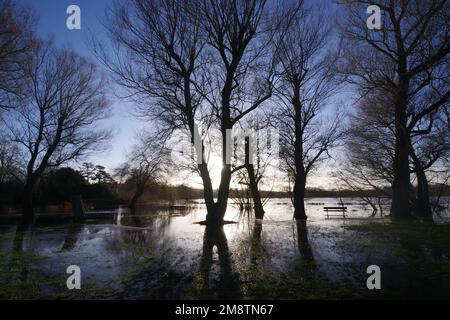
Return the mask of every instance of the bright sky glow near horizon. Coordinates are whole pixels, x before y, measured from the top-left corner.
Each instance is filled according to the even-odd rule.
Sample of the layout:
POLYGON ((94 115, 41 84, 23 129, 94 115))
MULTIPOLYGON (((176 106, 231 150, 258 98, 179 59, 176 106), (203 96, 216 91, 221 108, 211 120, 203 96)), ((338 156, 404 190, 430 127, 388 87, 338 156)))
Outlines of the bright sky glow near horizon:
MULTIPOLYGON (((105 10, 112 2, 108 0, 41 0, 37 1, 29 0, 19 0, 20 2, 32 6, 38 17, 38 35, 45 39, 51 38, 59 45, 67 45, 81 55, 97 62, 90 49, 89 40, 93 35, 101 41, 108 41, 102 21, 104 21, 105 10), (81 30, 68 30, 66 26, 67 15, 66 10, 69 5, 78 5, 81 10, 81 30)), ((147 126, 144 122, 135 118, 132 114, 133 104, 118 98, 113 93, 117 90, 111 82, 109 90, 109 98, 112 104, 110 117, 103 123, 114 130, 114 136, 109 145, 107 151, 90 157, 87 161, 105 166, 110 172, 124 160, 127 153, 133 145, 136 134, 147 126)), ((316 175, 309 177, 308 186, 329 189, 335 189, 336 185, 330 175, 330 165, 325 165, 316 175)), ((183 183, 195 187, 201 187, 200 179, 196 173, 189 174, 180 172, 174 172, 171 182, 176 184, 183 183)), ((281 178, 274 189, 278 189, 282 186, 287 186, 287 179, 281 178)), ((219 176, 220 166, 211 173, 219 176)), ((218 176, 214 181, 214 187, 218 186, 218 176)))

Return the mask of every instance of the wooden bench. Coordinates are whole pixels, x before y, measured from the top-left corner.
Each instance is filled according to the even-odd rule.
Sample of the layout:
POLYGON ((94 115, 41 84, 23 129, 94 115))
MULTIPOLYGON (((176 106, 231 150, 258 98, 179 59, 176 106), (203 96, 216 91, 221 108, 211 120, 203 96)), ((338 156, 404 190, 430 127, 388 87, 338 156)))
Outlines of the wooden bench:
POLYGON ((327 217, 327 218, 335 216, 339 216, 339 217, 343 216, 343 218, 346 218, 347 207, 341 206, 339 207, 325 207, 323 208, 326 213, 327 217), (333 214, 334 212, 338 213, 340 214, 333 214), (329 213, 331 212, 332 214, 329 213))

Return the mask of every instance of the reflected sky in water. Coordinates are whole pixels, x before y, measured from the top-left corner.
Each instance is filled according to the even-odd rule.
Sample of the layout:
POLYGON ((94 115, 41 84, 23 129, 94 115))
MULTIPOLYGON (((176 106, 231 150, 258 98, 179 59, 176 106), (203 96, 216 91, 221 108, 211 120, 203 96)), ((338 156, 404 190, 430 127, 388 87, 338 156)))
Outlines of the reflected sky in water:
MULTIPOLYGON (((322 210, 324 204, 336 204, 337 199, 308 199, 309 221, 302 225, 292 220, 292 208, 288 199, 272 199, 265 205, 266 215, 264 223, 256 223, 231 205, 224 219, 237 222, 218 229, 209 229, 195 222, 204 220, 206 212, 201 204, 191 203, 187 209, 158 209, 141 206, 134 215, 120 208, 112 219, 88 220, 82 224, 69 223, 50 225, 38 223, 23 230, 7 225, 0 226, 0 284, 2 288, 0 298, 35 298, 39 297, 80 298, 170 299, 191 298, 233 299, 247 297, 271 297, 272 291, 276 298, 292 298, 292 288, 284 288, 285 284, 273 283, 283 281, 291 283, 306 297, 313 297, 320 293, 319 287, 329 287, 347 298, 357 298, 367 294, 365 283, 365 268, 371 264, 378 264, 388 271, 386 277, 395 278, 403 268, 408 269, 409 255, 397 256, 400 250, 410 250, 417 253, 419 248, 405 248, 401 242, 388 242, 378 238, 376 247, 369 235, 361 240, 360 235, 342 227, 367 221, 371 211, 360 206, 356 199, 347 199, 351 219, 326 219, 322 210), (65 286, 67 265, 79 265, 82 271, 82 288, 79 292, 69 291, 65 286), (342 291, 343 287, 350 287, 349 291, 342 291), (273 290, 265 287, 271 283, 273 290)), ((448 262, 448 252, 436 252, 437 258, 448 262)), ((435 279, 444 290, 449 284, 445 279, 435 279)), ((375 218, 380 223, 384 223, 385 218, 375 218)))

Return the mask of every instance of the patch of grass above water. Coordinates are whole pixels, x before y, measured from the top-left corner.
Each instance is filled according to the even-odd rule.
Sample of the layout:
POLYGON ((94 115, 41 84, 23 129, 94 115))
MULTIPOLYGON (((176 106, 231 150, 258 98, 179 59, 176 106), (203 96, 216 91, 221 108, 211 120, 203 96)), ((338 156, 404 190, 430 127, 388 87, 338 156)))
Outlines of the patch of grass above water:
POLYGON ((371 233, 377 236, 386 237, 395 237, 402 241, 406 241, 412 243, 429 247, 441 249, 450 250, 450 225, 438 225, 410 222, 411 223, 403 222, 392 222, 387 224, 371 223, 347 226, 344 226, 345 229, 361 232, 371 233))
POLYGON ((348 299, 353 296, 352 289, 350 285, 342 283, 334 283, 324 277, 307 275, 303 276, 295 273, 289 272, 276 273, 267 271, 263 272, 260 271, 251 275, 249 280, 246 285, 246 294, 245 299, 306 299, 310 300, 319 299, 348 299))
POLYGON ((15 232, 3 232, 1 233, 0 234, 0 240, 10 240, 14 238, 15 234, 15 232))
POLYGON ((21 299, 42 299, 46 300, 51 299, 109 299, 114 298, 117 294, 117 290, 109 284, 100 286, 90 282, 83 282, 80 290, 68 290, 65 285, 65 276, 61 276, 51 277, 42 275, 38 272, 29 270, 24 273, 24 270, 9 270, 7 276, 0 279, 0 299, 16 300, 21 299))

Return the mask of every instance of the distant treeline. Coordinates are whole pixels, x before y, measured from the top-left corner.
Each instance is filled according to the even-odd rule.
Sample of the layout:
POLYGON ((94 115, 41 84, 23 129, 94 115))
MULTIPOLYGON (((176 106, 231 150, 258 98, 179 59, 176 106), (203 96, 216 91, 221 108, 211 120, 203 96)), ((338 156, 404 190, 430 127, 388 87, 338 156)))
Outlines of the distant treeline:
MULTIPOLYGON (((73 195, 81 195, 87 207, 93 209, 103 209, 117 206, 119 204, 127 204, 134 191, 134 185, 131 181, 118 182, 100 166, 89 165, 79 170, 67 167, 49 170, 40 181, 34 196, 35 205, 45 211, 50 206, 58 206, 63 209, 69 206, 70 200, 73 195)), ((157 183, 148 185, 139 201, 143 203, 161 200, 173 201, 178 200, 203 199, 203 190, 198 188, 192 188, 185 185, 172 185, 165 183, 157 183)), ((386 189, 378 191, 370 190, 364 191, 342 190, 326 190, 318 188, 310 188, 306 190, 306 197, 360 197, 362 191, 365 196, 378 197, 388 197, 390 190, 387 186, 386 189)), ((18 180, 0 181, 0 207, 19 207, 21 202, 21 195, 24 184, 18 180)), ((266 191, 262 190, 260 195, 264 198, 290 198, 290 193, 286 191, 266 191)), ((443 186, 432 185, 430 189, 433 196, 450 196, 450 186, 443 186)), ((238 197, 239 190, 230 189, 230 198, 238 197)), ((215 197, 218 191, 214 190, 215 197)))
MULTIPOLYGON (((157 200, 168 200, 193 199, 203 199, 203 190, 198 188, 192 188, 185 185, 177 185, 159 184, 148 187, 140 200, 141 202, 157 200)), ((308 197, 361 197, 361 195, 373 197, 389 197, 390 193, 390 188, 387 187, 381 191, 371 190, 360 191, 348 190, 328 190, 317 188, 307 188, 305 196, 308 197)), ((290 198, 291 196, 289 191, 273 191, 261 190, 260 192, 262 198, 290 198)), ((450 186, 432 185, 430 188, 430 194, 433 196, 450 196, 450 186)), ((118 185, 120 192, 126 199, 128 190, 126 184, 120 184, 118 185)), ((232 188, 230 188, 230 198, 238 197, 238 193, 243 192, 232 188)), ((217 197, 217 190, 214 190, 214 196, 217 197)))
MULTIPOLYGON (((82 172, 69 168, 61 168, 53 170, 49 170, 39 181, 36 190, 33 195, 33 202, 37 208, 45 209, 49 206, 56 205, 63 205, 63 207, 70 202, 72 196, 77 195, 82 195, 87 207, 104 208, 119 204, 123 201, 117 193, 117 183, 105 172, 103 167, 97 165, 96 170, 97 176, 95 180, 90 180, 85 177, 82 172)), ((21 203, 21 199, 24 183, 19 180, 9 180, 0 183, 0 192, 2 195, 0 199, 0 206, 5 207, 19 207, 21 203)))

